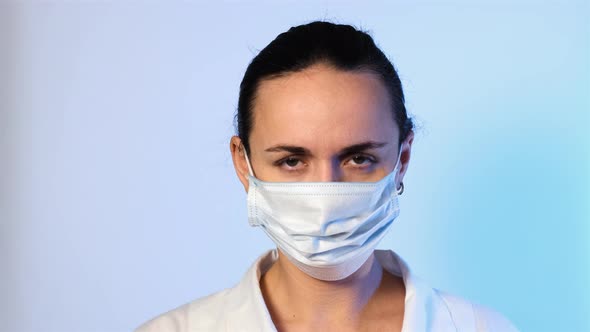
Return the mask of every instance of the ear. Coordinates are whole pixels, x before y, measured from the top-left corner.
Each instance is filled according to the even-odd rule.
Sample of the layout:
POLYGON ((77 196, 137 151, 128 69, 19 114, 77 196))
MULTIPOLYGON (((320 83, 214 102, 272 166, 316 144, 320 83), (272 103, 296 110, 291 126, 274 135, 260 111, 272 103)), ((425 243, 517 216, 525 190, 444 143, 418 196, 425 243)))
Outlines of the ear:
POLYGON ((249 184, 248 179, 249 172, 245 157, 246 152, 244 148, 240 138, 237 136, 233 136, 230 141, 230 150, 232 158, 235 171, 246 192, 248 191, 249 184))
POLYGON ((402 143, 400 147, 401 154, 400 159, 400 170, 397 179, 396 184, 396 188, 400 188, 400 183, 403 182, 403 179, 408 169, 409 164, 411 155, 411 149, 414 137, 414 132, 410 131, 405 139, 402 143))

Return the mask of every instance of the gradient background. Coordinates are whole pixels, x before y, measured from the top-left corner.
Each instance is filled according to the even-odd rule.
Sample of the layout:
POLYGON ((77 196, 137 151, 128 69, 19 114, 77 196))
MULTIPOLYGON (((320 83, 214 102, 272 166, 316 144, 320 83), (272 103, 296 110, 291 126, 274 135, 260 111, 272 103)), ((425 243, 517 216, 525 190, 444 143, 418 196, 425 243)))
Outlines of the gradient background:
POLYGON ((233 171, 228 147, 241 77, 252 57, 274 37, 291 26, 317 19, 353 24, 369 31, 399 70, 407 96, 407 106, 419 125, 398 221, 380 247, 394 249, 406 259, 414 271, 433 286, 497 309, 524 331, 588 331, 590 306, 590 7, 587 1, 366 1, 361 5, 355 2, 233 1, 225 3, 76 1, 2 2, 0 7, 0 331, 128 331, 152 317, 184 303, 237 283, 255 258, 273 245, 260 230, 249 228, 246 217, 246 196, 233 171))

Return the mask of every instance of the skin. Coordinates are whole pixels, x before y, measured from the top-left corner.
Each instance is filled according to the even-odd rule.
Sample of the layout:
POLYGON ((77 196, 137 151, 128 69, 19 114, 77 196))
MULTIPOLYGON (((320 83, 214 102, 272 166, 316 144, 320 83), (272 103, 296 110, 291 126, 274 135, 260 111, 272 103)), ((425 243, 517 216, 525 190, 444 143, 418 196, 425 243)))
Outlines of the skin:
MULTIPOLYGON (((393 171, 400 150, 400 171, 396 179, 398 189, 408 168, 414 134, 410 132, 398 151, 399 129, 393 118, 388 93, 379 78, 373 73, 365 71, 342 71, 320 63, 296 73, 263 81, 259 86, 253 110, 253 126, 250 137, 250 160, 255 176, 261 180, 273 182, 334 182, 341 181, 376 182, 393 171)), ((273 322, 279 331, 401 331, 403 321, 405 290, 404 281, 384 270, 373 255, 352 275, 340 281, 322 281, 311 277, 299 270, 279 250, 279 258, 260 280, 261 290, 273 322)), ((236 136, 231 138, 230 147, 237 176, 247 192, 249 173, 241 140, 236 136)))

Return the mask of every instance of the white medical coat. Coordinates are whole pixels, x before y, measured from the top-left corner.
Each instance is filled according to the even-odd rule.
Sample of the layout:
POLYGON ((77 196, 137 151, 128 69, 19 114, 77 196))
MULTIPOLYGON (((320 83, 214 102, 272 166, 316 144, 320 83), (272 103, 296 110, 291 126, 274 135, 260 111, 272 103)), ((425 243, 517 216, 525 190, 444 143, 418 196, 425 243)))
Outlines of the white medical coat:
MULTIPOLYGON (((264 301, 259 284, 260 278, 279 257, 276 249, 265 253, 253 264, 238 285, 188 303, 152 319, 139 327, 135 332, 210 331, 276 331, 264 301)), ((392 251, 376 250, 375 257, 388 272, 403 278, 406 290, 402 332, 431 331, 491 331, 510 332, 518 330, 508 320, 494 311, 432 288, 411 273, 406 263, 392 251)))

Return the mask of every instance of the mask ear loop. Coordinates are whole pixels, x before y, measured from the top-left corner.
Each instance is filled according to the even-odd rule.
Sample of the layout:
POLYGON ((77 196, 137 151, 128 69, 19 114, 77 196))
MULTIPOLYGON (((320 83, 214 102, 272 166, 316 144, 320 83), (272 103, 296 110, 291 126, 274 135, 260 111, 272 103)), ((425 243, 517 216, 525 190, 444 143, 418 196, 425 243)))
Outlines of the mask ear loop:
POLYGON ((243 151, 244 151, 245 160, 246 160, 249 172, 249 174, 253 177, 255 177, 254 174, 252 167, 249 160, 247 152, 244 146, 242 145, 241 144, 242 150, 243 151))
MULTIPOLYGON (((400 173, 398 171, 401 170, 400 161, 401 163, 401 149, 399 153, 395 168, 397 170, 397 174, 396 175, 400 173), (400 167, 400 169, 397 168, 400 167)), ((400 189, 396 188, 396 191, 398 196, 402 194, 404 191, 404 185, 402 180, 400 183, 400 189)))

